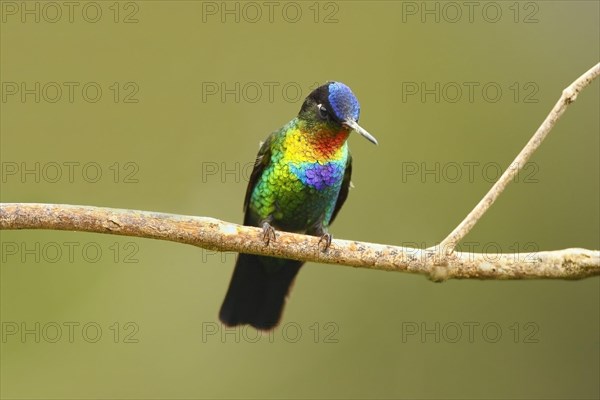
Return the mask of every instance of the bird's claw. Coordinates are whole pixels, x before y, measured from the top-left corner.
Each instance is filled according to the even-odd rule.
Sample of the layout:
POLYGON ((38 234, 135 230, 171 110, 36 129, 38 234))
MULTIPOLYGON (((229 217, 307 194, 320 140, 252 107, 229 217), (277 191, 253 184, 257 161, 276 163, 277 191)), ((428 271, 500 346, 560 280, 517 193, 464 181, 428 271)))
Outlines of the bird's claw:
POLYGON ((323 244, 322 252, 326 252, 330 246, 332 241, 332 236, 330 233, 326 233, 322 235, 318 243, 320 249, 321 247, 322 242, 323 244))
POLYGON ((264 222, 262 225, 263 234, 262 238, 265 243, 265 246, 269 244, 271 240, 275 241, 276 239, 276 232, 274 228, 267 222, 264 222))

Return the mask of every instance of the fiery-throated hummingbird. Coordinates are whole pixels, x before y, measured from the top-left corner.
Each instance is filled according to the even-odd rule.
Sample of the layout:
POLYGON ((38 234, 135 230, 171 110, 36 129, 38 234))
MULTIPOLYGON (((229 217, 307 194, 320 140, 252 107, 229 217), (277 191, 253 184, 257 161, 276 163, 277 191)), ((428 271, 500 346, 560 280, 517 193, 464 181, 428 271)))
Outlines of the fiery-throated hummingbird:
MULTIPOLYGON (((378 141, 358 124, 360 109, 359 102, 349 87, 340 82, 328 82, 310 93, 303 103, 298 115, 279 130, 272 133, 261 146, 248 185, 244 202, 244 225, 262 227, 266 241, 275 237, 276 230, 300 233, 321 237, 327 248, 332 240, 328 229, 348 196, 352 167, 352 159, 348 149, 347 140, 351 132, 355 131, 376 145, 378 141)), ((294 260, 246 254, 239 254, 230 285, 220 311, 220 319, 227 327, 248 324, 260 330, 273 329, 279 322, 289 289, 303 262, 294 260)))

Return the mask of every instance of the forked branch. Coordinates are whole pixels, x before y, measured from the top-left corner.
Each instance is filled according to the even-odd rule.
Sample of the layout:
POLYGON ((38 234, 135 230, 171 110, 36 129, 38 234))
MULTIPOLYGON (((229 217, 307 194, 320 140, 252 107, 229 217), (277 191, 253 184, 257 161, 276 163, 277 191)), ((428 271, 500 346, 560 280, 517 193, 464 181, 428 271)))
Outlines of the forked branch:
POLYGON ((165 240, 192 245, 216 251, 232 251, 318 262, 392 271, 400 271, 424 274, 435 280, 454 278, 502 279, 547 278, 578 279, 600 274, 600 252, 581 249, 570 249, 557 251, 508 254, 481 254, 456 252, 440 260, 436 251, 361 242, 334 239, 326 252, 321 252, 318 237, 290 233, 278 231, 276 240, 265 245, 262 239, 263 231, 258 228, 238 225, 211 218, 175 215, 142 211, 80 206, 44 204, 5 203, 0 205, 0 229, 46 229, 91 232, 165 240))
POLYGON ((335 239, 326 252, 320 251, 319 238, 278 231, 276 240, 266 245, 261 239, 263 230, 230 223, 211 218, 186 216, 141 211, 82 206, 43 204, 11 203, 0 204, 0 230, 21 229, 48 229, 103 233, 173 241, 219 251, 231 251, 358 267, 425 274, 435 281, 454 278, 505 279, 542 278, 577 279, 600 275, 600 250, 570 249, 529 253, 501 254, 483 254, 458 252, 454 251, 457 244, 472 228, 494 202, 539 146, 569 105, 575 100, 578 94, 600 74, 600 62, 584 74, 564 90, 559 100, 531 139, 505 172, 473 210, 441 244, 430 249, 420 249, 335 239))

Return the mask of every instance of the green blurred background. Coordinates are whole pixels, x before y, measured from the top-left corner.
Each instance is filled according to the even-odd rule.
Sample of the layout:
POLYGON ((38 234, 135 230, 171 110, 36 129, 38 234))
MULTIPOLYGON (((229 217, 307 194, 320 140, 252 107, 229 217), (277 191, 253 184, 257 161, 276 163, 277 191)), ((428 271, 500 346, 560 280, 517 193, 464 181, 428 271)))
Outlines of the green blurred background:
MULTIPOLYGON (((362 104, 361 124, 380 140, 378 148, 358 137, 351 137, 355 187, 331 231, 335 237, 401 245, 432 246, 450 232, 489 188, 499 166, 505 168, 531 136, 557 100, 563 88, 600 60, 598 1, 476 2, 471 16, 465 3, 366 1, 272 3, 201 2, 197 1, 75 2, 71 17, 65 3, 48 3, 3 1, 1 32, 1 201, 81 204, 209 216, 240 223, 247 176, 260 140, 292 118, 314 84, 337 79, 351 86, 362 104), (408 92, 423 85, 440 95, 408 92), (468 97, 467 82, 476 82, 472 100, 468 97), (34 92, 21 98, 21 82, 34 92), (97 86, 103 94, 93 103, 97 86), (456 86, 465 89, 457 100, 456 86), (498 86, 503 94, 493 102, 498 86), (22 175, 24 168, 40 171, 22 175)), ((260 338, 251 329, 223 331, 216 319, 236 258, 174 243, 75 232, 3 231, 1 279, 1 397, 8 398, 596 398, 600 397, 599 278, 576 281, 451 281, 437 285, 420 276, 307 263, 297 280, 280 329, 260 338)), ((597 81, 572 105, 531 161, 519 181, 511 185, 460 246, 477 251, 526 252, 577 247, 600 249, 599 180, 599 86, 597 81)))

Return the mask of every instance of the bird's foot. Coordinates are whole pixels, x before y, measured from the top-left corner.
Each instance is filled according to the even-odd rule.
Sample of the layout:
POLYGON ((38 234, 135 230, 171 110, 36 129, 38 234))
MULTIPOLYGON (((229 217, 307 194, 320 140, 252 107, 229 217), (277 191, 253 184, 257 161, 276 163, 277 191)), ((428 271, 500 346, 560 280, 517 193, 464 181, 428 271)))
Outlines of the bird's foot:
POLYGON ((263 236, 262 238, 265 243, 265 246, 269 244, 271 240, 275 241, 276 239, 276 232, 274 228, 267 222, 263 222, 262 227, 263 232, 263 236))
POLYGON ((322 252, 326 252, 330 246, 332 241, 332 235, 329 233, 324 233, 321 237, 318 243, 319 248, 323 247, 322 248, 322 252))

